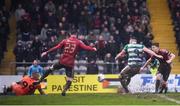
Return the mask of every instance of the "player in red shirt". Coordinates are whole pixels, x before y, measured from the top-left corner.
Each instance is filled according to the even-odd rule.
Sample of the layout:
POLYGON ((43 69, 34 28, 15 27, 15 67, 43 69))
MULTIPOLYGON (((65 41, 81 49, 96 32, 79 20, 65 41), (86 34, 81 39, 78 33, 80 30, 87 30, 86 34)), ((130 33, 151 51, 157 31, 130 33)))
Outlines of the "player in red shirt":
POLYGON ((21 81, 17 82, 13 82, 11 86, 7 88, 6 92, 4 93, 8 94, 11 93, 9 94, 14 94, 18 96, 25 95, 29 95, 34 94, 35 90, 38 89, 40 93, 41 94, 45 94, 43 90, 42 91, 40 83, 39 85, 33 85, 33 83, 37 81, 39 77, 39 74, 35 72, 33 74, 32 72, 32 77, 26 76, 23 77, 21 81))
MULTIPOLYGON (((175 55, 174 54, 170 52, 165 49, 161 49, 160 50, 159 45, 158 43, 154 43, 152 46, 152 49, 156 54, 164 56, 163 57, 163 59, 157 58, 159 60, 160 64, 158 68, 158 71, 156 77, 155 92, 158 93, 158 90, 161 84, 161 91, 160 89, 159 93, 162 93, 164 89, 165 91, 164 93, 168 92, 167 91, 167 82, 169 75, 171 71, 171 65, 172 61, 175 57, 175 55), (162 81, 162 85, 161 83, 162 81)), ((142 69, 148 65, 146 64, 149 64, 153 57, 152 57, 149 59, 148 60, 142 68, 142 69)))
POLYGON ((74 62, 76 54, 82 49, 90 51, 96 51, 96 48, 90 47, 92 46, 87 46, 81 41, 77 39, 77 35, 73 34, 68 37, 70 38, 65 39, 62 41, 56 46, 41 54, 42 57, 48 54, 48 53, 57 49, 63 49, 63 52, 59 59, 59 62, 52 65, 52 67, 50 67, 50 69, 46 71, 44 75, 42 76, 38 82, 37 82, 33 84, 38 84, 54 70, 61 69, 61 68, 65 68, 65 70, 67 78, 67 82, 66 82, 64 90, 62 92, 62 96, 65 96, 66 92, 70 87, 74 76, 74 74, 72 70, 74 66, 74 62))

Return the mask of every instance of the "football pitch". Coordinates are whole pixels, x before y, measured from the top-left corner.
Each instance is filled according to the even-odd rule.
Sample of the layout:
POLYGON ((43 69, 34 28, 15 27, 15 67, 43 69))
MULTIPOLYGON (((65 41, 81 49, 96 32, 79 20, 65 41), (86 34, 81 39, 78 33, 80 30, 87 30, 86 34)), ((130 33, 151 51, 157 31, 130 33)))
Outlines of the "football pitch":
POLYGON ((179 93, 161 94, 150 94, 146 93, 148 94, 128 94, 124 95, 120 94, 68 94, 64 97, 59 94, 40 95, 19 96, 0 96, 0 105, 180 105, 180 95, 179 93))

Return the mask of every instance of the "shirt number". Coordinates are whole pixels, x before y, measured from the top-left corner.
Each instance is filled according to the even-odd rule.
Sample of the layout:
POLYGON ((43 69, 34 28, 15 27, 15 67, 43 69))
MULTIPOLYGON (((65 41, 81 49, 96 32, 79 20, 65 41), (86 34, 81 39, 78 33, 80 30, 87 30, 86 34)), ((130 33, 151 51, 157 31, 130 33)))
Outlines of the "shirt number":
POLYGON ((28 83, 25 81, 23 81, 22 85, 23 87, 21 88, 26 89, 24 88, 29 87, 30 90, 33 90, 34 88, 34 86, 33 85, 29 85, 28 87, 28 83))
POLYGON ((64 49, 64 52, 67 53, 73 53, 75 51, 76 45, 76 44, 71 43, 67 43, 64 49))

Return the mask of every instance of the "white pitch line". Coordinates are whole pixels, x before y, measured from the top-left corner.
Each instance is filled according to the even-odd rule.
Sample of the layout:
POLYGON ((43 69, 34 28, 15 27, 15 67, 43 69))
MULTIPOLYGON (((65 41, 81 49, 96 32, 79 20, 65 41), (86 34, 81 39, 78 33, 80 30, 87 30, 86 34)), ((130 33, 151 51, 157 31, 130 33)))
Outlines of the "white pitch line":
POLYGON ((176 102, 174 103, 180 104, 180 101, 169 97, 162 94, 158 94, 157 96, 158 96, 172 102, 176 102))

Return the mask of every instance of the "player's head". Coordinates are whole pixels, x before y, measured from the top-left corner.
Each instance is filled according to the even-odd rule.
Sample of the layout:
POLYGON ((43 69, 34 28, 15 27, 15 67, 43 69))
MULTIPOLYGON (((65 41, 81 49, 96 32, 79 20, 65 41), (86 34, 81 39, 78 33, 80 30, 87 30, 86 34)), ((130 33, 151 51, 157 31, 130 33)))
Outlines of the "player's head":
POLYGON ((137 39, 134 37, 130 37, 129 43, 132 44, 136 44, 137 43, 137 39))
POLYGON ((77 38, 77 35, 75 34, 71 34, 70 37, 74 37, 77 38))
POLYGON ((38 64, 38 60, 34 60, 33 63, 34 66, 37 66, 38 64))
POLYGON ((152 49, 154 52, 158 52, 159 50, 159 43, 153 43, 152 48, 152 49))
POLYGON ((70 33, 70 37, 76 37, 77 39, 77 32, 75 31, 73 31, 70 33))

